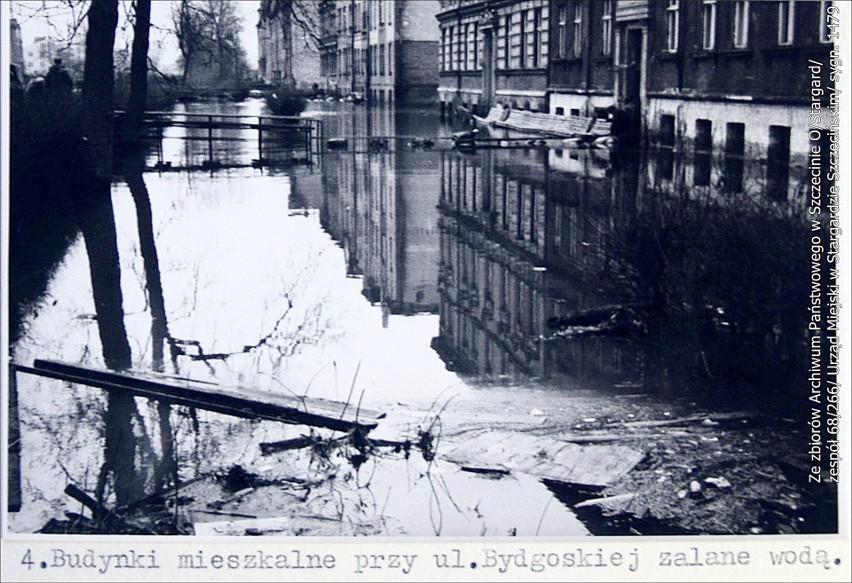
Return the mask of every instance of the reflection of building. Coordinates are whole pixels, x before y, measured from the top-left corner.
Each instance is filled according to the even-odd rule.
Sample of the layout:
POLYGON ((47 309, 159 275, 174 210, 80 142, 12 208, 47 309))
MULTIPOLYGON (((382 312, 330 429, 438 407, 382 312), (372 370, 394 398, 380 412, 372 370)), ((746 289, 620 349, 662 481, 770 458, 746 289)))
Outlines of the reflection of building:
POLYGON ((435 16, 439 8, 438 0, 335 0, 325 0, 321 9, 322 62, 326 86, 343 94, 357 92, 374 102, 410 105, 434 103, 437 84, 438 46, 438 26, 435 16))
POLYGON ((277 85, 290 85, 304 89, 310 89, 315 84, 320 85, 320 55, 314 36, 319 26, 319 4, 315 2, 303 2, 295 4, 289 1, 265 0, 261 2, 257 27, 259 59, 258 74, 262 82, 277 85))
POLYGON ((10 62, 18 67, 19 73, 20 75, 24 75, 26 71, 24 59, 24 54, 20 26, 16 19, 12 18, 9 23, 10 29, 10 39, 11 51, 10 62))
MULTIPOLYGON (((320 218, 323 226, 344 249, 348 274, 363 278, 363 294, 372 302, 386 307, 389 314, 408 314, 437 311, 437 269, 439 254, 438 218, 436 206, 438 201, 439 179, 434 153, 410 150, 398 142, 391 141, 386 150, 368 151, 366 140, 356 140, 353 145, 354 151, 328 155, 323 164, 323 199, 320 218)), ((387 109, 359 111, 357 115, 336 118, 343 124, 333 132, 339 135, 387 135, 411 133, 417 122, 406 113, 387 109)))
POLYGON ((603 337, 549 340, 548 319, 612 303, 616 295, 601 292, 588 276, 606 269, 606 249, 602 239, 631 215, 612 201, 615 182, 607 177, 608 160, 589 151, 551 152, 530 151, 488 151, 475 158, 448 152, 442 159, 441 214, 440 333, 432 345, 457 371, 492 376, 519 376, 559 374, 582 376, 593 373, 608 378, 632 377, 635 358, 628 357, 635 348, 625 340, 603 337))

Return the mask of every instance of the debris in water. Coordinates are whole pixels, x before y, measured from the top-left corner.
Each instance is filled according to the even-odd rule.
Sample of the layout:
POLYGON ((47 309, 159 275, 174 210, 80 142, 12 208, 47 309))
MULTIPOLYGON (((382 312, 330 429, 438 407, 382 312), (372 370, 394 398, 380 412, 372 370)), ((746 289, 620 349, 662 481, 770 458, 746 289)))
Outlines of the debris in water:
POLYGON ((732 490, 732 484, 724 477, 720 476, 718 477, 708 477, 703 481, 707 484, 713 486, 721 490, 732 490))

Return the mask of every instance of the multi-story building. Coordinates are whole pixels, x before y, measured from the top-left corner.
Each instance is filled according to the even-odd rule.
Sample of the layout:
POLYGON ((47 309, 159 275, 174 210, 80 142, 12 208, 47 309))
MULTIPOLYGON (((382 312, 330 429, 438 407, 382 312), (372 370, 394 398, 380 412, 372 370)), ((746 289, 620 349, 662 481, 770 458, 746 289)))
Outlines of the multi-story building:
POLYGON ((441 29, 441 80, 438 95, 443 110, 463 108, 480 114, 495 104, 565 116, 599 116, 612 105, 629 113, 641 135, 666 145, 703 150, 717 148, 784 161, 792 155, 807 153, 811 74, 808 68, 809 59, 823 64, 818 75, 823 88, 829 85, 827 64, 834 42, 828 17, 830 1, 664 0, 443 0, 438 18, 441 29))
POLYGON ((514 108, 547 112, 547 90, 551 7, 547 0, 502 1, 484 0, 442 0, 439 18, 441 32, 439 101, 443 112, 461 107, 469 111, 483 112, 498 103, 514 108))
POLYGON ((285 85, 307 90, 320 87, 322 83, 320 57, 320 51, 317 41, 320 17, 320 4, 315 2, 294 3, 287 0, 263 0, 258 11, 259 17, 257 26, 258 42, 258 77, 261 82, 277 86, 285 85))
POLYGON ((614 104, 614 98, 615 12, 616 2, 612 0, 558 0, 551 3, 550 33, 549 38, 551 42, 548 86, 549 98, 549 113, 557 115, 591 116, 614 104))
POLYGON ((10 37, 11 51, 10 62, 18 67, 19 74, 22 75, 26 73, 25 68, 23 45, 20 26, 17 20, 13 18, 9 21, 10 31, 10 37))
MULTIPOLYGON (((769 165, 786 165, 791 155, 805 155, 809 148, 808 133, 812 78, 809 61, 828 63, 833 44, 826 14, 832 2, 787 0, 768 2, 741 0, 718 2, 714 0, 659 1, 617 2, 616 17, 621 48, 616 89, 620 104, 640 110, 652 138, 665 145, 687 145, 700 152, 724 151, 729 156, 767 158, 769 165)), ((816 75, 822 88, 830 87, 827 65, 816 75)), ((822 101, 828 103, 828 90, 822 101)))
POLYGON ((23 48, 22 53, 25 74, 29 77, 44 75, 53 63, 54 58, 61 58, 72 68, 76 68, 83 63, 85 54, 84 33, 79 33, 70 42, 57 40, 47 36, 35 37, 34 42, 23 48))
POLYGON ((339 94, 357 93, 376 103, 397 103, 405 105, 431 104, 435 102, 438 83, 438 24, 435 17, 440 5, 437 0, 326 0, 320 10, 322 15, 322 56, 325 86, 336 89, 339 94))

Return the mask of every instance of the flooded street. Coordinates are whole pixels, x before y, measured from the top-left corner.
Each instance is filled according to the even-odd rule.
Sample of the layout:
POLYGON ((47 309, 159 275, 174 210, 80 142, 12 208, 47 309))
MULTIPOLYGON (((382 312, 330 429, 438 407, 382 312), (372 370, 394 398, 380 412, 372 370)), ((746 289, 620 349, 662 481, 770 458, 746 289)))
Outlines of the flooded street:
MULTIPOLYGON (((629 154, 547 143, 459 152, 450 148, 451 127, 432 113, 321 103, 304 114, 322 121, 324 138, 347 138, 346 148, 310 158, 286 137, 260 147, 249 130, 215 143, 219 170, 191 170, 210 156, 204 137, 186 128, 168 128, 145 164, 163 170, 132 173, 112 184, 111 208, 92 208, 92 225, 77 231, 36 300, 25 306, 11 357, 20 366, 44 358, 103 369, 126 342, 132 369, 288 396, 327 399, 386 414, 366 437, 167 405, 19 372, 16 376, 20 426, 22 508, 8 517, 13 532, 87 527, 79 505, 64 493, 69 483, 126 512, 127 522, 143 532, 194 534, 494 536, 582 536, 600 534, 820 532, 834 528, 826 491, 808 489, 800 476, 805 439, 799 414, 804 374, 803 321, 807 294, 807 234, 794 177, 785 200, 765 200, 752 179, 758 160, 682 160, 669 151, 629 154), (98 232, 98 221, 114 222, 118 264, 88 244, 83 232, 98 232), (298 163, 252 168, 257 159, 298 163), (305 448, 279 445, 306 435, 305 448)), ((217 105, 217 113, 259 115, 262 100, 217 105)))

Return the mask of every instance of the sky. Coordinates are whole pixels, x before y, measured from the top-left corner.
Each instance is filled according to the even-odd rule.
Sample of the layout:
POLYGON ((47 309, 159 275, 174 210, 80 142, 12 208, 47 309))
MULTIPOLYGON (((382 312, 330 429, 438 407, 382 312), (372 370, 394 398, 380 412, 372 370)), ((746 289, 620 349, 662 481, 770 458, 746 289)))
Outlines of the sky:
MULTIPOLYGON (((73 22, 74 17, 61 1, 17 0, 10 3, 11 16, 18 19, 21 29, 24 47, 31 44, 37 36, 50 36, 55 37, 64 35, 69 23, 73 22), (35 11, 47 4, 50 21, 45 17, 43 11, 35 11)), ((175 39, 163 30, 170 26, 172 0, 153 0, 152 5, 152 25, 149 54, 162 70, 173 70, 179 54, 175 39)), ((248 63, 253 67, 257 67, 258 48, 256 29, 259 0, 239 0, 235 2, 243 19, 242 43, 247 55, 248 63)), ((132 28, 126 27, 125 8, 121 7, 119 15, 119 30, 117 34, 116 46, 130 45, 132 41, 132 28)), ((125 0, 121 2, 129 12, 130 1, 125 0)))

